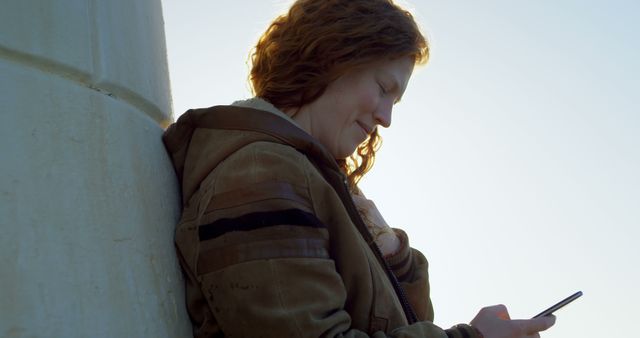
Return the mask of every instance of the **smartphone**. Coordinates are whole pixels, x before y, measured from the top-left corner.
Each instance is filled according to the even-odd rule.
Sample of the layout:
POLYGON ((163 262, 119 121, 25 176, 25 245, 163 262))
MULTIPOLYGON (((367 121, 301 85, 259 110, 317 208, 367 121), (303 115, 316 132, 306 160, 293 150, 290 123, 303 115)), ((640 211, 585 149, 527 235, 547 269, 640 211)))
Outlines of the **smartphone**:
POLYGON ((559 309, 570 303, 581 296, 583 295, 582 291, 579 291, 557 303, 542 312, 532 318, 536 318, 545 316, 549 315, 553 313, 559 309))

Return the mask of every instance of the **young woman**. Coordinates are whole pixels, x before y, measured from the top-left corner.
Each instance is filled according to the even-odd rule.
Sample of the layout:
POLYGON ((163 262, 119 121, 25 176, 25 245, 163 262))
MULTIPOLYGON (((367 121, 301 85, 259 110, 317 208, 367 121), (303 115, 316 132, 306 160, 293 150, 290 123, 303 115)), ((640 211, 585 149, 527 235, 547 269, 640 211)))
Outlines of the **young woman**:
POLYGON ((411 247, 403 230, 389 228, 372 201, 366 199, 357 187, 358 180, 371 168, 379 140, 377 127, 390 127, 393 105, 402 98, 415 65, 427 62, 428 45, 410 14, 389 0, 297 0, 286 15, 277 17, 260 39, 252 55, 251 83, 256 97, 229 105, 189 111, 167 130, 163 138, 182 184, 183 214, 176 231, 177 252, 186 278, 187 304, 196 337, 478 337, 534 337, 554 323, 554 317, 518 321, 510 320, 504 306, 485 307, 471 323, 444 330, 434 325, 425 256, 411 247))

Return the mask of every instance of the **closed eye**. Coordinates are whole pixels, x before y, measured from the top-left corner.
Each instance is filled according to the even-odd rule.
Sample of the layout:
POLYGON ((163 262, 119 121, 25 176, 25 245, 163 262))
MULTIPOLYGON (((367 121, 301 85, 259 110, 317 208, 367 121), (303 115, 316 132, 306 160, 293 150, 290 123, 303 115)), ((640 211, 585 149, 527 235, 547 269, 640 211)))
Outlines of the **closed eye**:
MULTIPOLYGON (((378 83, 380 90, 380 96, 384 96, 387 95, 388 91, 385 88, 381 83, 378 83)), ((399 96, 393 103, 394 105, 400 102, 401 100, 401 98, 399 96)))
POLYGON ((380 92, 381 96, 383 96, 387 94, 387 91, 382 84, 378 83, 378 84, 380 88, 380 92))

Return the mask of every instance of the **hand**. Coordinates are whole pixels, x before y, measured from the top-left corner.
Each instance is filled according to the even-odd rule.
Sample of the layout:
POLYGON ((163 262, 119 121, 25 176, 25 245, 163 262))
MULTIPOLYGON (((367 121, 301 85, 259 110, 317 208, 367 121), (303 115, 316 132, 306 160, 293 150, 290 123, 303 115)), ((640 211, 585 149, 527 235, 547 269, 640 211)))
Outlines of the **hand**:
POLYGON ((397 252, 400 248, 401 243, 392 228, 391 229, 382 216, 374 203, 374 202, 359 194, 353 194, 352 197, 357 208, 380 250, 384 256, 388 256, 397 252))
POLYGON ((481 309, 474 319, 471 321, 470 325, 478 329, 483 334, 484 338, 540 338, 539 332, 547 329, 554 325, 556 319, 554 315, 525 320, 512 320, 509 315, 507 308, 503 305, 496 305, 481 309))

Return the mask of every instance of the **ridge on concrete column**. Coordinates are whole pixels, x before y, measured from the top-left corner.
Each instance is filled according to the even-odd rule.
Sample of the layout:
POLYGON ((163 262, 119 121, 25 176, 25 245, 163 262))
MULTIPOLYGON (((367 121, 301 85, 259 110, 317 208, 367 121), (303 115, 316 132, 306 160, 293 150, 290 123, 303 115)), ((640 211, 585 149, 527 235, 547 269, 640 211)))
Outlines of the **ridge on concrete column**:
POLYGON ((56 61, 42 57, 10 49, 0 45, 0 59, 30 68, 37 69, 44 73, 59 77, 74 83, 75 85, 87 88, 95 91, 101 94, 121 101, 146 114, 163 127, 168 123, 166 115, 162 112, 160 108, 142 96, 126 88, 115 85, 100 86, 92 81, 92 75, 56 61))

